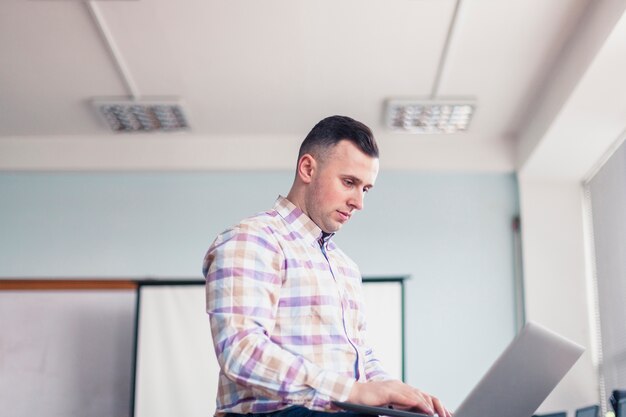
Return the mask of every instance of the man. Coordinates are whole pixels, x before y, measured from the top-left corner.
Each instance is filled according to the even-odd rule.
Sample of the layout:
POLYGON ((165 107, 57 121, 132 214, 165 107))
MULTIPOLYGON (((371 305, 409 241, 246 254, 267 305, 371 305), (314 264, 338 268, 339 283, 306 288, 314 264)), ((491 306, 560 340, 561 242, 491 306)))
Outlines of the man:
POLYGON ((338 410, 331 401, 346 401, 369 405, 389 405, 449 417, 449 413, 436 398, 388 376, 365 341, 365 323, 362 311, 361 275, 357 267, 330 239, 363 205, 365 195, 374 185, 379 169, 377 145, 370 129, 361 123, 345 116, 333 116, 322 120, 312 129, 301 145, 293 185, 286 198, 279 196, 273 209, 249 218, 218 236, 209 249, 204 264, 208 307, 215 350, 220 366, 216 415, 232 417, 243 414, 319 417, 338 410))

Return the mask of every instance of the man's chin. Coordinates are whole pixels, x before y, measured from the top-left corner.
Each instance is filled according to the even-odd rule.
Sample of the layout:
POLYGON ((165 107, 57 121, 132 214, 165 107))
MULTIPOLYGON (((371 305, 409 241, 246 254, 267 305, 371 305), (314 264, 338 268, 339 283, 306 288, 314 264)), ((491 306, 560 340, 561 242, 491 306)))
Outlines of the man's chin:
POLYGON ((338 223, 334 225, 333 224, 332 230, 327 231, 327 233, 335 233, 341 229, 343 225, 342 223, 338 223))
POLYGON ((342 225, 341 223, 335 223, 337 224, 330 225, 322 228, 322 230, 323 232, 328 234, 335 233, 340 229, 341 229, 342 225))

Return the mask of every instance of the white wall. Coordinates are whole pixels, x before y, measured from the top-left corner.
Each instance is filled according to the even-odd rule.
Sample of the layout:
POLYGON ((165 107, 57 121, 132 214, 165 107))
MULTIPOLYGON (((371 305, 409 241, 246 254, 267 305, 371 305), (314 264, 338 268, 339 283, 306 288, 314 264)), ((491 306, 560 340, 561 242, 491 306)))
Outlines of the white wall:
POLYGON ((540 413, 567 410, 572 413, 578 408, 599 403, 597 374, 593 362, 590 320, 590 309, 587 292, 588 278, 586 271, 587 265, 584 240, 583 195, 580 183, 561 181, 530 180, 520 179, 520 206, 522 214, 522 228, 524 259, 526 319, 544 324, 588 349, 540 408, 540 413))
POLYGON ((135 290, 110 290, 82 291, 0 291, 0 408, 2 417, 26 417, 36 415, 51 417, 121 417, 129 415, 130 407, 132 366, 133 358, 135 290))
POLYGON ((626 71, 626 29, 625 0, 593 2, 576 35, 555 59, 555 67, 545 82, 543 96, 531 105, 535 115, 528 122, 518 144, 518 168, 526 292, 525 296, 527 317, 543 323, 586 346, 588 350, 564 381, 545 402, 540 411, 572 410, 577 407, 600 403, 597 368, 593 355, 594 342, 590 336, 595 332, 589 316, 592 297, 587 289, 592 267, 586 251, 585 220, 583 210, 582 184, 620 139, 626 128, 626 82, 623 75, 626 71))

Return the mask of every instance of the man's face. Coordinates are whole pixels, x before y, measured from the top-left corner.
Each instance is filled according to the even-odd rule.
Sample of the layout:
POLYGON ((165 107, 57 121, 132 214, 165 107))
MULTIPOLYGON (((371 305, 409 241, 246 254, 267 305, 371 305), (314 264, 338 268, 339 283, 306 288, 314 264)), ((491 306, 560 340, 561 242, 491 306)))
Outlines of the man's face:
POLYGON ((355 211, 363 209, 363 202, 365 194, 374 185, 379 169, 379 160, 365 154, 353 143, 344 139, 335 145, 321 161, 316 161, 316 168, 312 174, 305 198, 306 213, 324 232, 331 233, 340 229, 343 224, 347 222, 355 211))

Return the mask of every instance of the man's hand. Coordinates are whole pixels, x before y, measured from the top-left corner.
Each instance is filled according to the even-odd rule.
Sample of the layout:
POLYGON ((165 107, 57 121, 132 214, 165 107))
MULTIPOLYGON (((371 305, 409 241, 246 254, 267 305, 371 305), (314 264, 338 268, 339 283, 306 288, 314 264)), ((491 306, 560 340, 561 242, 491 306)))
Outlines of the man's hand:
POLYGON ((348 400, 350 402, 373 406, 385 406, 390 405, 400 409, 413 409, 417 411, 431 415, 436 413, 441 417, 451 417, 451 413, 445 408, 437 398, 420 390, 398 380, 387 380, 385 381, 373 381, 362 383, 359 382, 355 383, 350 393, 348 400))

